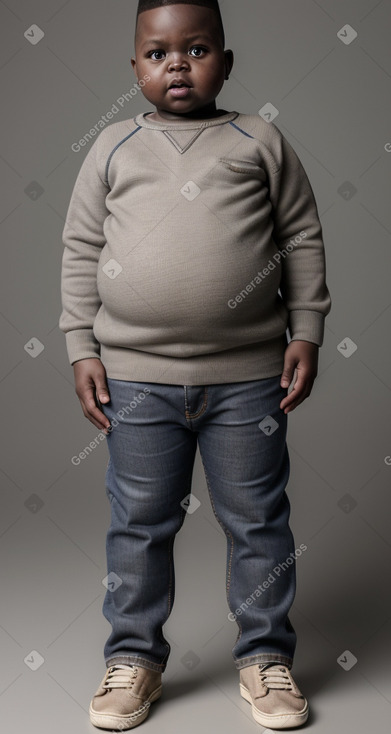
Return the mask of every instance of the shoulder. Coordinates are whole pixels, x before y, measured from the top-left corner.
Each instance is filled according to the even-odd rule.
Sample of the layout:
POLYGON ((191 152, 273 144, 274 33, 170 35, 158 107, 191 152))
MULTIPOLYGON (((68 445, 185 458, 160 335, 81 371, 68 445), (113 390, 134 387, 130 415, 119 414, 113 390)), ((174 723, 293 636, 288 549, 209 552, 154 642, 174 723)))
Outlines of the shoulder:
POLYGON ((110 154, 113 149, 119 146, 139 130, 139 126, 135 122, 133 118, 115 122, 107 125, 105 128, 101 130, 94 144, 97 146, 97 153, 103 155, 110 154))
POLYGON ((280 170, 285 158, 296 158, 296 153, 277 125, 273 121, 268 122, 259 115, 251 114, 242 114, 241 112, 233 122, 246 134, 255 139, 265 155, 268 157, 274 171, 280 170))
POLYGON ((242 129, 248 134, 266 144, 270 141, 270 142, 281 139, 282 134, 278 127, 272 122, 268 122, 261 117, 260 115, 252 114, 239 113, 238 117, 232 122, 238 127, 242 129))
POLYGON ((108 185, 108 171, 111 160, 115 153, 120 150, 122 145, 126 143, 140 128, 135 122, 133 118, 108 124, 97 133, 86 159, 92 159, 103 182, 108 185))

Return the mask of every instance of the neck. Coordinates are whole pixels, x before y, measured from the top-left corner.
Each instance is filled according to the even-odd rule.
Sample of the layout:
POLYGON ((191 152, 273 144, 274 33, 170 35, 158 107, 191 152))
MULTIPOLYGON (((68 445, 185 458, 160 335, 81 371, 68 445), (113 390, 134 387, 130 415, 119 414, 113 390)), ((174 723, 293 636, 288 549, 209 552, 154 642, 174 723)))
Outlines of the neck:
POLYGON ((211 118, 220 116, 227 112, 224 110, 217 110, 215 102, 209 104, 188 113, 176 114, 160 108, 156 108, 156 111, 148 115, 150 119, 162 122, 169 121, 177 122, 175 121, 211 118))

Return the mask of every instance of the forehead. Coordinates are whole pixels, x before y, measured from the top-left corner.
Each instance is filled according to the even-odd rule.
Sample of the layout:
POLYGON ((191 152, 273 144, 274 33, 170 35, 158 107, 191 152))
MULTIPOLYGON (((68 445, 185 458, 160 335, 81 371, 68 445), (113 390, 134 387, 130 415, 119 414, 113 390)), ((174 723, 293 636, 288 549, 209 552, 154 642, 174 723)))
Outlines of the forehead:
POLYGON ((136 31, 136 40, 140 45, 152 40, 165 40, 169 42, 177 40, 179 35, 182 39, 201 36, 210 42, 216 41, 217 25, 217 17, 215 12, 207 7, 189 4, 178 3, 142 12, 138 17, 136 31))

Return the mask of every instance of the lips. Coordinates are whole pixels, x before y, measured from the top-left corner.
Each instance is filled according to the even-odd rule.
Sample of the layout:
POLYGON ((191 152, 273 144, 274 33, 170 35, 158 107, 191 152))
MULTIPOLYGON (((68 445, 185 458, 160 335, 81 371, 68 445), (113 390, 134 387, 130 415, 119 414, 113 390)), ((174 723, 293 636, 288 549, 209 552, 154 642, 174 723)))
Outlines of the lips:
POLYGON ((185 81, 180 79, 177 79, 172 81, 168 91, 171 97, 179 98, 183 98, 187 97, 190 93, 191 86, 185 81))
POLYGON ((190 85, 184 80, 179 78, 172 80, 169 89, 178 88, 190 88, 190 85))

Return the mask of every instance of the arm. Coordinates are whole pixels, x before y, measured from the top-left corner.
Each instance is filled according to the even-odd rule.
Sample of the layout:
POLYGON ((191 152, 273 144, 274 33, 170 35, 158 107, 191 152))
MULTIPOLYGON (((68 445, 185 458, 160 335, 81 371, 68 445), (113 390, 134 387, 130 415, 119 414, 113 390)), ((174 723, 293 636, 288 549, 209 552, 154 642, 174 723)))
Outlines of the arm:
POLYGON ((292 381, 296 371, 296 379, 292 392, 281 402, 281 408, 287 413, 296 408, 310 394, 317 372, 319 347, 323 344, 325 318, 331 308, 331 299, 325 280, 326 271, 322 229, 313 192, 305 171, 297 155, 286 139, 279 132, 274 141, 274 154, 278 164, 270 177, 270 196, 273 208, 274 227, 273 238, 281 253, 282 273, 280 288, 282 298, 289 312, 289 327, 291 341, 286 350, 281 385, 287 388, 292 381))
POLYGON ((69 360, 74 367, 75 387, 85 416, 96 426, 101 429, 109 425, 108 420, 96 405, 95 395, 97 392, 102 403, 109 400, 105 369, 100 359, 100 346, 93 333, 93 324, 101 303, 97 287, 97 271, 99 258, 105 243, 103 224, 109 212, 105 204, 108 188, 101 179, 97 166, 97 139, 84 160, 74 186, 63 232, 63 242, 65 247, 62 260, 61 283, 62 311, 59 321, 59 328, 66 334, 66 343, 69 360))
POLYGON ((105 205, 105 199, 109 190, 100 177, 97 167, 97 139, 88 153, 81 167, 73 189, 63 232, 64 251, 62 261, 61 286, 62 305, 63 309, 59 321, 59 328, 65 333, 67 350, 70 363, 86 358, 100 357, 100 346, 93 334, 93 323, 101 304, 97 288, 97 268, 102 249, 106 243, 103 230, 104 219, 110 214, 105 205))

